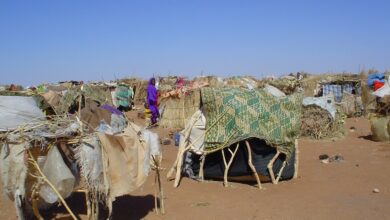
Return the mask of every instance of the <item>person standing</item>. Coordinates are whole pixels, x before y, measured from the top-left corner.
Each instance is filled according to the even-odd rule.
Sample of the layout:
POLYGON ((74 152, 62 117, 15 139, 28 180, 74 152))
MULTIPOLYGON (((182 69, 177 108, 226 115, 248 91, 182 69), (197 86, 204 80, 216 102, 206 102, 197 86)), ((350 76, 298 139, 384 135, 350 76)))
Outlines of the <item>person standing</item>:
POLYGON ((159 116, 159 113, 157 105, 157 90, 155 86, 156 83, 155 78, 151 78, 148 83, 146 94, 147 95, 146 99, 147 99, 146 101, 148 105, 148 107, 151 112, 151 123, 152 125, 157 123, 157 120, 159 116))
POLYGON ((125 84, 121 84, 117 87, 116 92, 116 103, 118 106, 118 110, 123 111, 127 111, 131 110, 131 105, 133 96, 133 92, 131 88, 125 84))

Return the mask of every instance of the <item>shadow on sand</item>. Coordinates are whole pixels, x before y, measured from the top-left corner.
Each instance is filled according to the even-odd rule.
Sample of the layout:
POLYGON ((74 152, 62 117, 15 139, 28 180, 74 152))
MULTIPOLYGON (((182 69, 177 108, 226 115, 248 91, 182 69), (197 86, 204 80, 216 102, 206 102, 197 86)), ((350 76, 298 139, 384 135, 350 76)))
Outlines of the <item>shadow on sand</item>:
MULTIPOLYGON (((113 202, 113 206, 112 215, 111 219, 116 220, 136 220, 144 218, 150 212, 154 210, 155 203, 154 202, 154 195, 138 196, 133 196, 127 195, 119 197, 113 202)), ((71 197, 67 198, 66 201, 71 209, 73 211, 77 218, 81 219, 81 216, 86 216, 87 212, 85 201, 85 197, 83 193, 74 193, 71 197)), ((63 220, 67 219, 71 219, 66 210, 63 206, 57 206, 57 205, 45 210, 40 211, 44 219, 59 219, 63 220)), ((108 210, 101 205, 99 207, 100 210, 99 219, 107 219, 108 215, 108 210)))
POLYGON ((363 135, 358 137, 361 139, 366 139, 364 140, 374 141, 373 138, 374 137, 370 134, 371 135, 363 135))

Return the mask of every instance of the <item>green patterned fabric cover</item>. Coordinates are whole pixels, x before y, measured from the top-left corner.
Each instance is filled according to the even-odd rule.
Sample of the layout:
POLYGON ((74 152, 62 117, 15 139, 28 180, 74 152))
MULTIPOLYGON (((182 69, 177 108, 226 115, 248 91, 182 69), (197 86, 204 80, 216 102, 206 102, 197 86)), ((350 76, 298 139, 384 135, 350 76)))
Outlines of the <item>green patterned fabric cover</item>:
POLYGON ((207 119, 206 126, 205 145, 204 149, 205 153, 210 153, 251 137, 259 138, 265 140, 268 144, 277 148, 283 153, 290 157, 295 148, 295 140, 298 136, 301 122, 301 110, 303 97, 301 93, 297 93, 286 97, 276 97, 261 90, 253 90, 222 88, 203 88, 201 91, 203 111, 207 119))

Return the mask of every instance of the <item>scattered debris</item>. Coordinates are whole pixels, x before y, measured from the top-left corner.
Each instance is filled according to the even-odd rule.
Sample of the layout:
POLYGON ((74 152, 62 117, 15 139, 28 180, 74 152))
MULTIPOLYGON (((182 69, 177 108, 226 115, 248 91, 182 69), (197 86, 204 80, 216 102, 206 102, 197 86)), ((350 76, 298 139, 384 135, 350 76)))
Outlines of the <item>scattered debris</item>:
POLYGON ((138 118, 145 119, 145 114, 142 112, 138 112, 137 115, 138 118))
POLYGON ((351 127, 350 128, 350 132, 355 132, 356 130, 357 129, 353 126, 351 127))
POLYGON ((205 207, 210 205, 210 203, 208 202, 198 202, 191 205, 193 207, 205 207))
POLYGON ((334 156, 329 158, 329 162, 339 162, 344 161, 344 157, 342 155, 338 154, 334 156))
POLYGON ((171 143, 171 139, 167 138, 163 138, 161 141, 161 144, 164 145, 170 145, 171 143))
POLYGON ((322 160, 328 159, 330 157, 326 154, 323 154, 319 156, 319 159, 322 160))
POLYGON ((336 162, 340 162, 344 161, 344 157, 342 155, 338 154, 334 155, 335 156, 330 157, 326 154, 323 154, 319 156, 319 158, 323 164, 324 163, 327 164, 327 163, 336 162))
POLYGON ((373 193, 379 193, 381 191, 377 188, 374 188, 373 191, 373 193))

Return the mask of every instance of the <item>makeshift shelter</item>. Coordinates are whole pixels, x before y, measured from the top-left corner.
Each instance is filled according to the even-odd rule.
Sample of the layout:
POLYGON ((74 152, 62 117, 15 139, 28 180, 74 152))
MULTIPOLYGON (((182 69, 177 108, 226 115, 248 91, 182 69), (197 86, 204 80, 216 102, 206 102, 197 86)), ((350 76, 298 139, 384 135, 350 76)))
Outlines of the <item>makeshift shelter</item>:
POLYGON ((133 100, 136 102, 140 102, 142 103, 145 101, 146 97, 146 89, 149 81, 136 78, 124 78, 126 79, 122 79, 118 80, 118 83, 123 83, 128 85, 133 88, 134 96, 133 100))
MULTIPOLYGON (((99 212, 98 203, 104 203, 109 209, 109 215, 112 210, 112 203, 118 196, 127 195, 139 187, 144 183, 152 168, 159 172, 160 154, 158 135, 146 130, 142 130, 130 121, 123 124, 114 123, 112 109, 104 106, 97 107, 91 103, 77 115, 87 119, 86 115, 101 120, 97 129, 89 129, 87 123, 77 117, 57 116, 44 116, 30 97, 15 97, 14 98, 18 105, 12 105, 6 110, 24 117, 20 120, 16 117, 12 125, 4 124, 6 132, 1 135, 0 172, 3 184, 3 190, 15 204, 19 219, 30 218, 32 214, 38 219, 42 219, 39 210, 60 202, 67 210, 73 219, 77 219, 64 199, 68 197, 75 192, 84 192, 86 196, 87 213, 89 218, 98 219, 99 212), (105 116, 97 113, 102 109, 112 115, 109 122, 104 120, 105 116), (29 104, 29 108, 19 111, 15 106, 25 103, 29 104), (21 102, 22 98, 27 102, 21 102)), ((160 193, 160 205, 163 197, 160 193)), ((161 194, 161 184, 159 184, 161 194)))
POLYGON ((345 123, 345 115, 343 111, 335 104, 334 97, 331 95, 321 97, 305 97, 303 100, 301 131, 301 136, 310 137, 316 139, 328 138, 343 137, 345 133, 344 125, 345 123))
POLYGON ((184 88, 186 89, 175 90, 168 93, 164 94, 160 97, 160 118, 159 125, 164 128, 168 128, 172 129, 179 130, 183 129, 187 120, 199 109, 200 105, 200 88, 192 89, 188 89, 184 88))
POLYGON ((276 97, 262 90, 254 90, 218 88, 201 88, 201 108, 191 118, 181 133, 179 149, 177 158, 168 174, 168 179, 176 172, 174 186, 177 187, 184 169, 196 166, 192 163, 185 163, 189 157, 187 152, 199 155, 200 161, 194 161, 199 164, 198 175, 200 179, 207 178, 205 171, 209 158, 212 164, 219 163, 213 153, 220 153, 223 161, 223 174, 225 186, 228 182, 229 170, 237 164, 249 164, 244 169, 247 174, 255 176, 259 187, 261 188, 261 182, 258 172, 271 179, 276 184, 283 175, 283 170, 288 166, 296 166, 291 160, 296 152, 296 140, 299 135, 302 95, 298 93, 284 97, 276 97), (243 152, 242 147, 246 152, 246 161, 235 161, 236 155, 243 152), (264 164, 253 164, 254 161, 265 161, 258 158, 264 157, 267 162, 266 169, 264 164), (281 160, 281 166, 275 166, 275 161, 281 160), (260 153, 256 153, 260 149, 268 149, 260 153), (277 176, 273 175, 276 171, 277 176))
MULTIPOLYGON (((317 97, 324 96, 328 96, 329 94, 333 94, 335 104, 339 106, 346 116, 351 117, 355 117, 363 115, 364 109, 362 99, 362 83, 359 75, 347 74, 340 74, 338 75, 321 75, 315 78, 316 86, 311 96, 317 97)), ((305 83, 307 84, 309 80, 306 80, 305 83)))
POLYGON ((23 124, 35 121, 45 120, 45 116, 42 111, 38 107, 34 98, 26 96, 0 96, 0 132, 5 131, 12 130, 23 124))
POLYGON ((373 113, 370 113, 369 118, 371 126, 372 136, 373 140, 377 141, 390 142, 390 80, 389 76, 384 76, 384 85, 375 91, 371 91, 373 96, 375 96, 375 108, 373 113))
POLYGON ((69 112, 75 112, 79 110, 83 106, 86 99, 91 99, 100 103, 101 104, 108 104, 112 105, 112 100, 111 93, 107 87, 103 87, 90 85, 82 85, 80 86, 76 86, 72 87, 66 91, 66 93, 62 96, 59 104, 56 111, 59 114, 63 114, 69 112))

